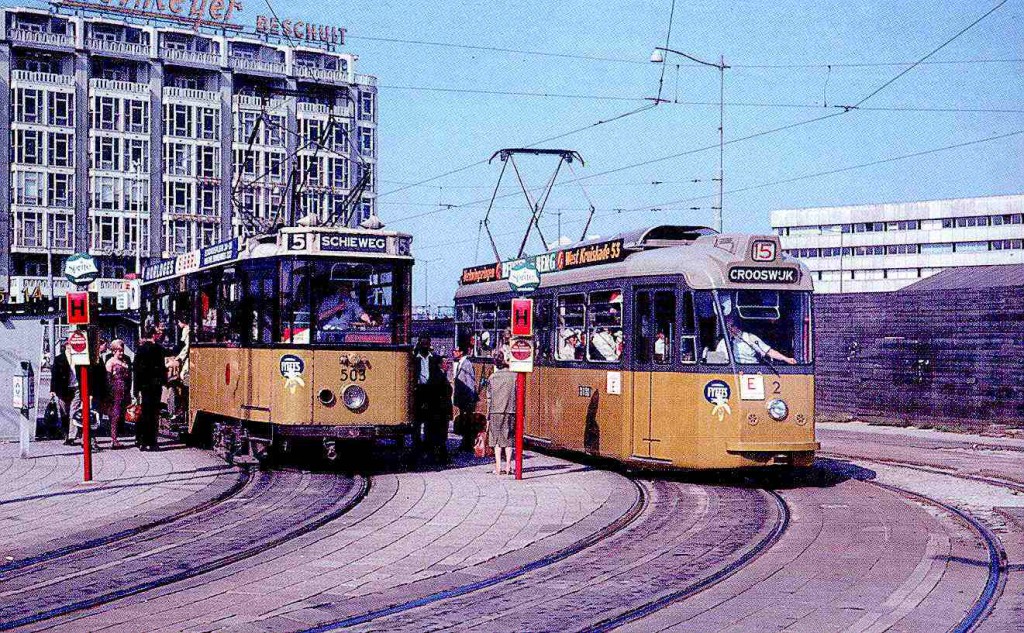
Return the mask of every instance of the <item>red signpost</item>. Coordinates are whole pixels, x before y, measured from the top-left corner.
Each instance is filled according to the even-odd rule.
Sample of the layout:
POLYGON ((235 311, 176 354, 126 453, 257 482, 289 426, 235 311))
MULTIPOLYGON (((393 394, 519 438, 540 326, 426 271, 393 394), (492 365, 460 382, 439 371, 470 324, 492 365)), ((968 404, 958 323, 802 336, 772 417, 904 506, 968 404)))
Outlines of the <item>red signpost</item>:
POLYGON ((510 343, 510 368, 517 372, 516 385, 515 470, 515 479, 522 480, 522 467, 526 389, 526 373, 532 372, 534 346, 532 338, 533 334, 533 300, 528 298, 512 299, 512 339, 510 343))
POLYGON ((88 378, 88 372, 90 364, 90 353, 87 334, 85 330, 79 329, 71 332, 66 343, 71 352, 72 362, 75 366, 74 370, 79 371, 79 380, 80 396, 82 407, 83 476, 85 482, 92 482, 91 443, 91 413, 88 378))

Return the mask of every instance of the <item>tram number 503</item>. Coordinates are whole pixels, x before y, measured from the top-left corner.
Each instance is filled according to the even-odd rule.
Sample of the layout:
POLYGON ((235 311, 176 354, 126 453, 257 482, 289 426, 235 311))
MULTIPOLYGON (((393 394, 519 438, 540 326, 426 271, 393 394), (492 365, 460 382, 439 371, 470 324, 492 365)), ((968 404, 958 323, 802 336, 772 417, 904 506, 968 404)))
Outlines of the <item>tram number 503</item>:
POLYGON ((341 382, 361 382, 366 380, 366 368, 341 368, 341 382))

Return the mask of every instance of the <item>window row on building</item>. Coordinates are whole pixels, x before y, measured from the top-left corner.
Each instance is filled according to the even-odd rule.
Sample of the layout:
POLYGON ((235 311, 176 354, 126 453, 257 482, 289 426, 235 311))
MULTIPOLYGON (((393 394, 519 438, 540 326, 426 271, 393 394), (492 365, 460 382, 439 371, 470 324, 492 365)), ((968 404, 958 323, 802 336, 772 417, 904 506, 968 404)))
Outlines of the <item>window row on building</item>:
POLYGON ((784 227, 776 227, 776 233, 781 236, 820 235, 834 233, 861 233, 918 230, 936 230, 941 229, 1007 225, 1024 223, 1024 215, 1019 214, 1003 214, 957 217, 917 220, 905 220, 886 222, 872 222, 784 227))
POLYGON ((1005 239, 982 241, 930 243, 920 244, 879 245, 851 247, 800 248, 796 249, 784 249, 785 253, 801 259, 824 257, 890 255, 950 253, 972 253, 1002 250, 1016 250, 1022 248, 1022 239, 1005 239))

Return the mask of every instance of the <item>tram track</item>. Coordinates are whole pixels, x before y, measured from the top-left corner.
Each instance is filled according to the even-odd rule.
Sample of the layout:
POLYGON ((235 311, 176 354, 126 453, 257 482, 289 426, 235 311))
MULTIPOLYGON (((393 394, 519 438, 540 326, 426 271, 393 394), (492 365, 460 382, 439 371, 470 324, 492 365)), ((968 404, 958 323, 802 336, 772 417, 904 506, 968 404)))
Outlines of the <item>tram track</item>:
POLYGON ((620 520, 586 540, 512 570, 389 607, 343 618, 307 629, 303 633, 349 630, 486 630, 500 620, 505 628, 528 630, 606 630, 644 616, 716 584, 746 566, 777 542, 790 522, 786 503, 774 492, 748 489, 688 486, 675 481, 633 481, 642 497, 620 520), (444 611, 479 614, 451 627, 433 620, 440 609, 429 611, 421 608, 444 602, 444 611), (502 600, 501 596, 517 596, 510 613, 480 614, 502 600), (637 607, 636 585, 646 583, 660 596, 637 607), (572 611, 570 604, 588 605, 592 612, 577 615, 568 623, 558 621, 572 611), (666 595, 663 590, 683 576, 691 581, 666 595), (596 590, 601 596, 595 601, 585 594, 596 590), (612 619, 603 618, 611 610, 620 612, 612 619), (602 592, 599 587, 612 587, 611 592, 602 592))
POLYGON ((0 565, 0 583, 6 582, 8 573, 44 564, 69 555, 80 555, 85 551, 115 544, 118 542, 140 536, 149 531, 208 510, 228 501, 237 495, 252 481, 253 475, 251 471, 239 470, 237 479, 231 486, 214 497, 203 502, 180 511, 151 521, 117 531, 110 534, 70 544, 0 565))
POLYGON ((207 573, 251 557, 313 531, 346 513, 358 504, 369 492, 370 480, 364 477, 347 478, 298 472, 273 471, 253 473, 234 495, 208 507, 147 529, 140 540, 122 539, 95 546, 81 553, 69 552, 29 565, 6 577, 0 590, 0 630, 9 630, 66 616, 207 573))
MULTIPOLYGON (((859 477, 860 481, 916 500, 933 506, 956 518, 978 536, 988 554, 986 583, 980 594, 962 620, 949 630, 957 633, 966 633, 973 630, 985 620, 992 611, 1006 583, 1008 558, 1000 538, 982 521, 969 512, 954 505, 904 487, 859 477)), ((969 474, 936 467, 907 463, 889 459, 847 455, 833 452, 818 454, 833 459, 858 460, 867 463, 876 463, 888 466, 971 481, 1004 488, 1024 493, 1024 484, 986 476, 969 474)))

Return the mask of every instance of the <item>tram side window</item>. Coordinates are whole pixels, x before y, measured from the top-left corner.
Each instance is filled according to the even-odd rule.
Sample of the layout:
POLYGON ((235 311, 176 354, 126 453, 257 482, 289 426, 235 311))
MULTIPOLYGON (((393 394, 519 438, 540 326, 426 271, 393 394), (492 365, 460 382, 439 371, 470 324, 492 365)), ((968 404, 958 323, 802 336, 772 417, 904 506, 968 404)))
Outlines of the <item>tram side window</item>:
POLYGON ((657 291, 638 291, 636 297, 636 331, 635 336, 636 362, 643 364, 670 365, 675 354, 676 326, 676 294, 670 290, 659 290, 657 291))
POLYGON ((715 310, 714 297, 710 291, 699 291, 694 294, 694 310, 696 318, 697 334, 701 358, 705 364, 714 365, 724 365, 729 363, 729 357, 724 335, 724 330, 715 310))
POLYGON ((587 359, 593 362, 618 362, 621 358, 624 340, 622 328, 622 294, 620 290, 592 292, 589 295, 589 309, 587 313, 589 317, 586 337, 587 345, 587 359))
POLYGON ((195 341, 201 343, 215 343, 218 339, 218 325, 221 306, 221 270, 214 270, 197 274, 197 284, 196 297, 193 303, 195 328, 195 341))
POLYGON ((551 317, 552 305, 552 301, 548 298, 537 298, 535 302, 534 315, 534 330, 536 346, 536 354, 538 359, 547 360, 552 360, 552 321, 551 317))
POLYGON ((698 335, 695 326, 695 320, 693 300, 693 294, 690 292, 686 292, 681 295, 682 301, 679 357, 681 362, 685 364, 691 364, 696 362, 697 354, 698 335))
POLYGON ((225 269, 220 286, 220 316, 217 323, 217 342, 236 345, 241 343, 243 334, 248 330, 248 325, 242 299, 243 285, 235 267, 225 269))
POLYGON ((247 286, 241 309, 245 314, 244 321, 247 325, 247 340, 252 343, 265 345, 274 342, 274 328, 276 301, 275 282, 276 266, 258 265, 247 265, 245 269, 247 286))
POLYGON ((308 344, 310 340, 310 265, 306 262, 294 260, 281 262, 280 281, 280 337, 279 342, 297 344, 308 344))
POLYGON ((490 357, 497 346, 498 310, 496 303, 480 303, 475 306, 474 324, 473 333, 476 338, 476 344, 474 355, 480 357, 490 357))
POLYGON ((584 359, 586 350, 582 340, 583 335, 586 324, 586 300, 583 294, 558 296, 556 313, 558 338, 556 352, 556 361, 576 361, 584 359))
POLYGON ((475 334, 474 323, 474 304, 465 304, 456 306, 456 337, 455 346, 462 342, 467 341, 475 334))

